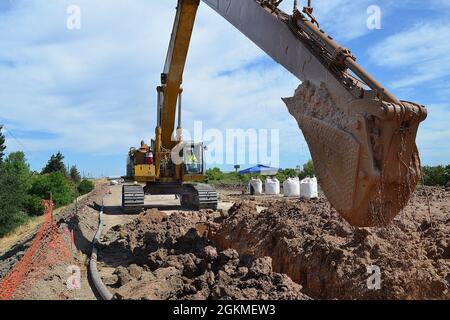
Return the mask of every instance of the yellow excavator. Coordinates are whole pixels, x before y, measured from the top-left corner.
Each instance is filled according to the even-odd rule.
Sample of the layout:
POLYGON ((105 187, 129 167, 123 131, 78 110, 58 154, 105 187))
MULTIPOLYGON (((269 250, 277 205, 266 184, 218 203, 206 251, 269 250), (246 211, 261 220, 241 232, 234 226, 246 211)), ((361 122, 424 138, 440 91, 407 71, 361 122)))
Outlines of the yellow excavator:
POLYGON ((182 141, 181 115, 182 109, 182 79, 194 24, 200 0, 180 0, 178 4, 176 16, 165 65, 161 78, 161 85, 157 87, 157 126, 155 132, 155 138, 149 146, 142 142, 140 148, 131 148, 128 155, 126 180, 135 181, 133 185, 123 185, 122 194, 122 205, 123 211, 128 213, 139 212, 144 206, 144 200, 145 194, 160 195, 174 194, 180 197, 181 204, 184 208, 201 209, 216 209, 218 202, 217 193, 212 186, 202 183, 205 179, 204 147, 202 143, 196 143, 182 141), (177 110, 178 114, 176 136, 174 135, 177 110))
MULTIPOLYGON (((241 32, 277 62, 303 82, 293 97, 284 99, 290 113, 296 118, 310 149, 319 182, 329 201, 351 225, 363 227, 383 226, 388 224, 406 205, 420 178, 420 159, 415 141, 419 124, 427 118, 427 111, 424 106, 398 99, 356 63, 355 56, 322 30, 313 13, 311 1, 301 11, 295 0, 293 14, 288 14, 279 8, 281 0, 202 0, 241 32)), ((156 88, 158 96, 156 137, 148 147, 143 141, 140 148, 131 148, 128 156, 127 179, 136 183, 123 186, 122 206, 125 212, 139 211, 143 207, 145 194, 179 194, 183 207, 200 208, 217 208, 217 193, 210 185, 203 184, 205 167, 202 144, 182 141, 181 128, 182 78, 191 37, 200 0, 178 0, 176 16, 164 70, 161 76, 161 85, 156 88), (178 105, 178 128, 174 128, 178 105)))

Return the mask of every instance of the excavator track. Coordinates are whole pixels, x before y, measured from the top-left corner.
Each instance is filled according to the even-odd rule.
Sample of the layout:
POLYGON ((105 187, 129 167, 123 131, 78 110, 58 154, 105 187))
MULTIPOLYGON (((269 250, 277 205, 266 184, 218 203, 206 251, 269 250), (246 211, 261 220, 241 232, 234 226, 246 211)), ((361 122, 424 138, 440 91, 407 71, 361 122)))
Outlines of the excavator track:
POLYGON ((145 195, 143 187, 139 185, 123 185, 122 190, 122 211, 125 213, 138 213, 142 211, 144 207, 144 201, 145 195))
POLYGON ((183 187, 183 193, 181 196, 181 204, 183 208, 196 209, 194 210, 209 209, 216 210, 218 205, 218 196, 216 190, 209 185, 203 184, 188 184, 183 187))

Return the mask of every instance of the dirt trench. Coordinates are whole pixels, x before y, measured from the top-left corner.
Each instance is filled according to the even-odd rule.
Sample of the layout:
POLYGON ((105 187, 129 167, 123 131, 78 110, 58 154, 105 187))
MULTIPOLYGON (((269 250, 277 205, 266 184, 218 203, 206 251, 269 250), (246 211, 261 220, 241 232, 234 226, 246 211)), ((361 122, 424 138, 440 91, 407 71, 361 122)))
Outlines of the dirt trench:
POLYGON ((230 211, 230 216, 221 223, 214 225, 211 239, 221 248, 234 248, 242 255, 267 256, 272 257, 273 271, 286 274, 303 287, 303 292, 314 299, 450 299, 450 193, 441 188, 425 188, 416 192, 409 204, 390 226, 383 228, 354 228, 344 221, 325 199, 310 201, 275 199, 269 202, 260 203, 253 201, 238 202, 230 211), (367 281, 376 267, 380 270, 381 288, 371 286, 371 280, 367 281), (257 204, 269 207, 259 214, 256 209, 257 204))
POLYGON ((113 227, 102 239, 103 246, 99 249, 100 272, 106 268, 114 268, 113 274, 102 279, 113 293, 115 299, 184 300, 252 299, 310 299, 301 292, 301 286, 295 283, 286 275, 273 272, 271 257, 256 257, 248 255, 240 255, 235 249, 221 250, 205 237, 206 226, 223 220, 224 212, 182 212, 169 215, 152 208, 130 223, 113 227))

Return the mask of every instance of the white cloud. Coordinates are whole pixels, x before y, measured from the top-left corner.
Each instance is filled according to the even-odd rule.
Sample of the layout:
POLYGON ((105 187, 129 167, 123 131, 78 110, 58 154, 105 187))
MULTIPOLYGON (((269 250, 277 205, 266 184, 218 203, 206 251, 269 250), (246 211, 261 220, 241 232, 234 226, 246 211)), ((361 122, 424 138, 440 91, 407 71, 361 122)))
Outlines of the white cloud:
MULTIPOLYGON (((352 40, 365 35, 371 31, 367 27, 367 20, 368 18, 367 9, 370 5, 374 4, 372 0, 360 0, 356 1, 352 0, 335 0, 331 1, 313 1, 314 14, 321 24, 321 27, 340 42, 352 40)), ((293 1, 283 1, 281 8, 288 13, 292 12, 293 1)), ((308 2, 306 1, 299 1, 299 10, 308 2)), ((383 6, 383 12, 387 12, 388 6, 383 6)))
MULTIPOLYGON (((82 23, 80 32, 66 30, 66 7, 70 1, 46 2, 36 1, 21 2, 0 21, 0 41, 5 50, 0 53, 0 96, 1 118, 15 121, 8 126, 13 130, 43 131, 55 134, 51 139, 25 138, 21 140, 29 151, 56 150, 63 147, 80 153, 123 155, 130 146, 138 143, 142 138, 149 139, 153 136, 156 114, 156 86, 162 71, 175 13, 175 1, 155 2, 140 0, 110 0, 107 6, 98 1, 81 0, 76 3, 81 7, 82 23)), ((294 120, 290 117, 280 98, 291 94, 298 83, 290 74, 268 62, 263 52, 206 6, 201 5, 184 76, 185 98, 184 123, 189 130, 196 120, 204 120, 206 126, 224 130, 228 128, 283 128, 282 137, 288 137, 297 134, 298 140, 293 143, 300 145, 302 138, 294 120), (225 76, 217 76, 229 70, 234 71, 225 76), (252 65, 249 70, 241 70, 245 65, 252 65)))
POLYGON ((448 124, 450 117, 450 106, 447 104, 435 104, 427 106, 429 114, 427 119, 420 127, 417 141, 421 152, 422 160, 425 163, 434 165, 443 164, 448 164, 450 157, 450 128, 448 124))
POLYGON ((450 52, 450 43, 448 39, 450 32, 450 24, 446 23, 435 22, 431 23, 419 24, 410 29, 395 34, 386 38, 368 51, 371 61, 382 67, 393 68, 398 69, 401 75, 401 68, 407 68, 407 72, 403 72, 403 75, 393 80, 392 86, 395 88, 401 88, 410 87, 446 77, 450 75, 450 57, 447 52, 450 52))

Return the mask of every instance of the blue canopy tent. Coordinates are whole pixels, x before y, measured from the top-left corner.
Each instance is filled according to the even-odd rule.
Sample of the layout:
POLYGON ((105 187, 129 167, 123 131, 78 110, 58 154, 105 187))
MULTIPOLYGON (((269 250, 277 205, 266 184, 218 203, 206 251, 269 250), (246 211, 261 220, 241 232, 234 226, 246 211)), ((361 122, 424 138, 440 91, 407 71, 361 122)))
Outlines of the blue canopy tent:
POLYGON ((264 165, 257 165, 257 166, 243 170, 239 171, 239 174, 253 174, 266 175, 268 176, 277 174, 279 170, 278 168, 269 167, 264 165))

